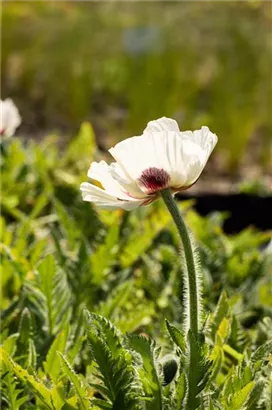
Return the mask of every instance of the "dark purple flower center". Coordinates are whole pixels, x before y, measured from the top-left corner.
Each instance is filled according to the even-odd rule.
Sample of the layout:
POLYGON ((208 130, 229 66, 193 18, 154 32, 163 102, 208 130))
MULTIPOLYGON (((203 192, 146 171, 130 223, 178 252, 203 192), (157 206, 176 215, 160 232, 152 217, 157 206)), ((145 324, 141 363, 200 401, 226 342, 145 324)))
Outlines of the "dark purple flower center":
POLYGON ((150 167, 142 172, 142 174, 138 180, 141 186, 142 186, 146 189, 147 193, 154 193, 163 189, 167 188, 170 180, 170 177, 167 172, 163 169, 159 169, 155 167, 150 167))

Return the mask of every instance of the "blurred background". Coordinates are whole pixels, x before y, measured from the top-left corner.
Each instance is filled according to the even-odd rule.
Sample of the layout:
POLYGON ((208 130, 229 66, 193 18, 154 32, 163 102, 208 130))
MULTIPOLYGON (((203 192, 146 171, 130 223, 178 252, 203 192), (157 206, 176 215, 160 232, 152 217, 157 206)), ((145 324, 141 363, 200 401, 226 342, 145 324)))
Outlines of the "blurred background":
POLYGON ((196 185, 196 190, 223 192, 232 192, 234 183, 238 181, 242 190, 252 192, 267 193, 271 187, 272 163, 271 111, 272 91, 271 71, 272 55, 272 12, 271 3, 266 1, 198 2, 121 2, 11 1, 3 3, 2 24, 2 98, 12 97, 17 105, 24 120, 17 134, 30 138, 42 138, 49 133, 56 132, 61 135, 61 142, 65 143, 75 135, 83 121, 91 121, 99 147, 104 151, 121 139, 141 133, 148 121, 163 116, 169 116, 177 120, 182 130, 198 128, 205 124, 219 136, 219 144, 209 163, 201 184, 196 185))

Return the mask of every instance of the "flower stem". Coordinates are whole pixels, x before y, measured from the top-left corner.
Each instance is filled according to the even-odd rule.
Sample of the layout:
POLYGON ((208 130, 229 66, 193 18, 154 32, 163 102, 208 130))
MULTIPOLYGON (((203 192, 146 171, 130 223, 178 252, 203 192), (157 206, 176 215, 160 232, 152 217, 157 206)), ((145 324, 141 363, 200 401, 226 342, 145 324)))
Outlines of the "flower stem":
POLYGON ((187 269, 188 280, 189 306, 189 325, 192 332, 196 340, 198 340, 198 303, 197 280, 196 269, 195 264, 192 245, 190 239, 190 237, 183 219, 178 207, 173 197, 170 189, 166 189, 161 191, 161 195, 175 223, 181 239, 183 245, 187 269))

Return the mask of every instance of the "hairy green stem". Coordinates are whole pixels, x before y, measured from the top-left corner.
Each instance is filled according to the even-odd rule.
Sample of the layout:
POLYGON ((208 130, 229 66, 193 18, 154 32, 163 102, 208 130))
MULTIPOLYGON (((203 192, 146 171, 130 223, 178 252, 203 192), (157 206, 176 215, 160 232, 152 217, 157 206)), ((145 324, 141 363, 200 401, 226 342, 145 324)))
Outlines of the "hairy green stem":
POLYGON ((188 281, 189 305, 189 325, 192 332, 196 340, 198 340, 198 305, 197 282, 196 269, 194 259, 192 246, 188 232, 185 224, 181 214, 177 205, 173 197, 170 189, 166 189, 161 191, 161 195, 175 223, 181 239, 183 245, 185 257, 187 268, 188 281))

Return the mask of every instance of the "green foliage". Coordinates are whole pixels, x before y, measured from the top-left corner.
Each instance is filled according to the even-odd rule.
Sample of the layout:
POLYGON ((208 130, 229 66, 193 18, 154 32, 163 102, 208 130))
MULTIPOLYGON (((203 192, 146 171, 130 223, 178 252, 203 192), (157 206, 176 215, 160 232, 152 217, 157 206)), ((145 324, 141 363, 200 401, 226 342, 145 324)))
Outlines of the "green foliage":
POLYGON ((78 399, 78 409, 81 410, 87 410, 89 407, 89 400, 87 399, 87 395, 86 388, 84 388, 80 379, 77 375, 73 370, 68 362, 64 356, 59 352, 59 356, 61 359, 62 366, 63 368, 63 372, 68 378, 71 382, 76 392, 78 399))
POLYGON ((271 235, 248 229, 236 235, 226 236, 222 229, 224 216, 215 213, 203 219, 191 209, 191 202, 182 202, 181 207, 188 224, 195 235, 202 265, 204 310, 209 312, 201 329, 198 341, 184 331, 184 287, 180 267, 179 242, 166 211, 160 201, 131 213, 101 211, 82 201, 78 187, 86 171, 87 163, 78 164, 73 153, 78 153, 88 140, 91 145, 90 152, 99 160, 100 153, 94 144, 91 126, 85 124, 67 153, 59 150, 55 138, 49 138, 41 144, 19 142, 16 138, 4 142, 4 153, 1 160, 2 179, 1 256, 2 279, 1 286, 1 404, 3 409, 36 410, 116 409, 135 410, 233 409, 268 410, 271 403, 271 331, 272 327, 271 294, 271 247, 265 247, 271 235))
POLYGON ((99 389, 107 401, 103 408, 136 410, 142 408, 140 400, 142 393, 140 389, 140 385, 137 386, 136 373, 132 365, 132 358, 130 353, 123 347, 121 338, 116 328, 111 323, 101 316, 93 314, 87 314, 87 336, 90 346, 93 359, 98 367, 99 373, 98 378, 102 380, 103 385, 91 384, 99 389))
POLYGON ((160 380, 156 366, 155 351, 155 347, 154 343, 146 337, 142 336, 134 335, 130 335, 128 339, 129 345, 133 351, 137 352, 140 356, 140 361, 137 366, 138 368, 139 376, 143 386, 145 392, 150 401, 147 401, 146 406, 147 410, 151 409, 158 410, 162 410, 162 395, 161 388, 162 380, 160 380))
POLYGON ((199 395, 206 385, 209 378, 209 372, 210 364, 208 360, 207 361, 208 348, 205 344, 200 341, 195 340, 195 337, 189 329, 187 339, 187 348, 186 355, 185 372, 186 378, 187 390, 185 398, 185 408, 194 410, 194 409, 198 408, 201 402, 199 395))

